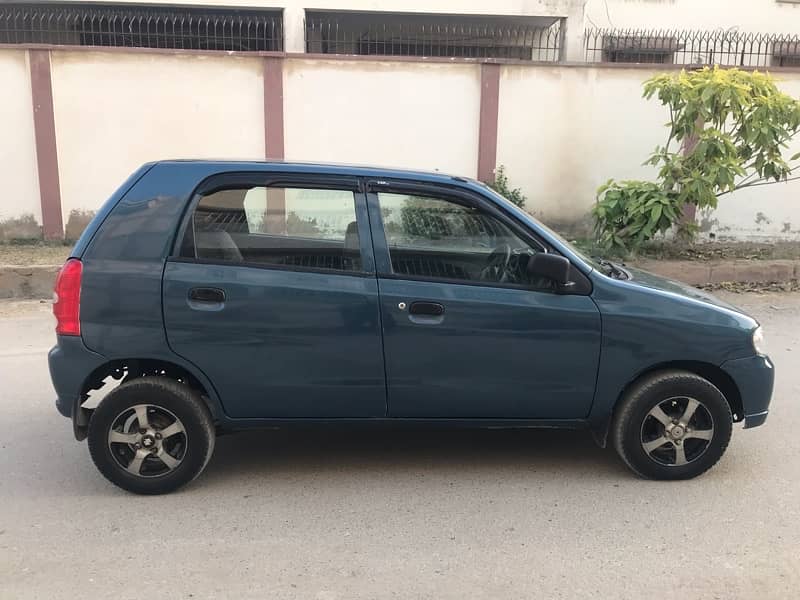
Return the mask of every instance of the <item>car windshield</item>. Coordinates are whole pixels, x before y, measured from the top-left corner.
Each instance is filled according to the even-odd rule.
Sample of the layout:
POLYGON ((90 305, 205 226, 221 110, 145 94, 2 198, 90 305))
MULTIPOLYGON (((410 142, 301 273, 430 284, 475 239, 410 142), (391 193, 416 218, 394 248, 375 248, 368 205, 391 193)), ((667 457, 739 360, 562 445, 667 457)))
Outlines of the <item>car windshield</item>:
POLYGON ((537 221, 540 227, 546 230, 552 236, 556 238, 586 263, 605 275, 617 279, 630 279, 630 273, 617 264, 613 262, 603 258, 588 255, 579 249, 572 243, 566 240, 565 238, 542 223, 537 221))

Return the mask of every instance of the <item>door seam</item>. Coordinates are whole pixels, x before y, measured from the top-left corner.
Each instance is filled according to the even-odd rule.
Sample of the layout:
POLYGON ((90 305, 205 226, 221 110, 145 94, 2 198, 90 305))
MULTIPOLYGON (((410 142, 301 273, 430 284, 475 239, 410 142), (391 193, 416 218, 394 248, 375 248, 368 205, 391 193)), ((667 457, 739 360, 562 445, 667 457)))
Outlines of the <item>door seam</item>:
POLYGON ((388 378, 387 365, 385 344, 384 323, 380 281, 378 273, 372 223, 368 198, 367 184, 366 180, 362 179, 364 186, 363 196, 366 204, 366 211, 370 240, 370 247, 372 251, 377 295, 377 302, 379 322, 380 339, 382 362, 384 378, 384 417, 389 418, 388 378))

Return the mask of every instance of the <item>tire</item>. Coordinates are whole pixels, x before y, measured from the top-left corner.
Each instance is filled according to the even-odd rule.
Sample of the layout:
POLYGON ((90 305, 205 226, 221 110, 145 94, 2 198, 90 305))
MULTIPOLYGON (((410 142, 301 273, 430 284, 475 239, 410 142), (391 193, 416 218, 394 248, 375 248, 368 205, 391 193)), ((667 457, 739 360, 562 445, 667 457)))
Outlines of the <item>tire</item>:
POLYGON ((670 370, 654 374, 637 383, 627 393, 616 410, 612 425, 612 437, 615 448, 622 459, 633 472, 645 479, 670 480, 690 479, 701 475, 717 463, 724 453, 731 437, 733 420, 729 404, 718 388, 702 377, 686 371, 670 370))
POLYGON ((143 377, 123 384, 111 392, 92 413, 88 429, 88 445, 91 456, 97 468, 109 481, 123 489, 138 494, 163 494, 173 491, 195 479, 204 469, 212 455, 215 441, 215 430, 209 411, 197 393, 179 382, 161 377, 143 377))

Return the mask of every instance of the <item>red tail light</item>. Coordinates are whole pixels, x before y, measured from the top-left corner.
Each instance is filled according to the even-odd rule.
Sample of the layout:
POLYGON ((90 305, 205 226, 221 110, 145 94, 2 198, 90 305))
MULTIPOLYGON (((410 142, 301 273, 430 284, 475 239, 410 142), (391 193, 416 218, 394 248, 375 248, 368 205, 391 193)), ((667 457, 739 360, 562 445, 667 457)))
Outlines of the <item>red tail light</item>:
POLYGON ((53 311, 57 321, 56 334, 63 335, 80 336, 80 321, 79 317, 80 307, 80 294, 82 270, 82 264, 79 259, 72 258, 67 260, 56 277, 53 311))

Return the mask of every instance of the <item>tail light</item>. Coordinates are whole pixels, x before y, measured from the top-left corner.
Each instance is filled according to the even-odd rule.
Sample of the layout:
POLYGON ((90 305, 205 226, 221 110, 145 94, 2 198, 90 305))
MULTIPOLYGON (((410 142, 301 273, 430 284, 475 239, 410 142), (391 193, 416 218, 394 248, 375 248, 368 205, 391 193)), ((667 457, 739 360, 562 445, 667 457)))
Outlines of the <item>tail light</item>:
POLYGON ((57 320, 56 333, 61 335, 80 336, 80 296, 82 269, 82 264, 79 259, 69 258, 58 273, 55 284, 53 312, 57 320))

